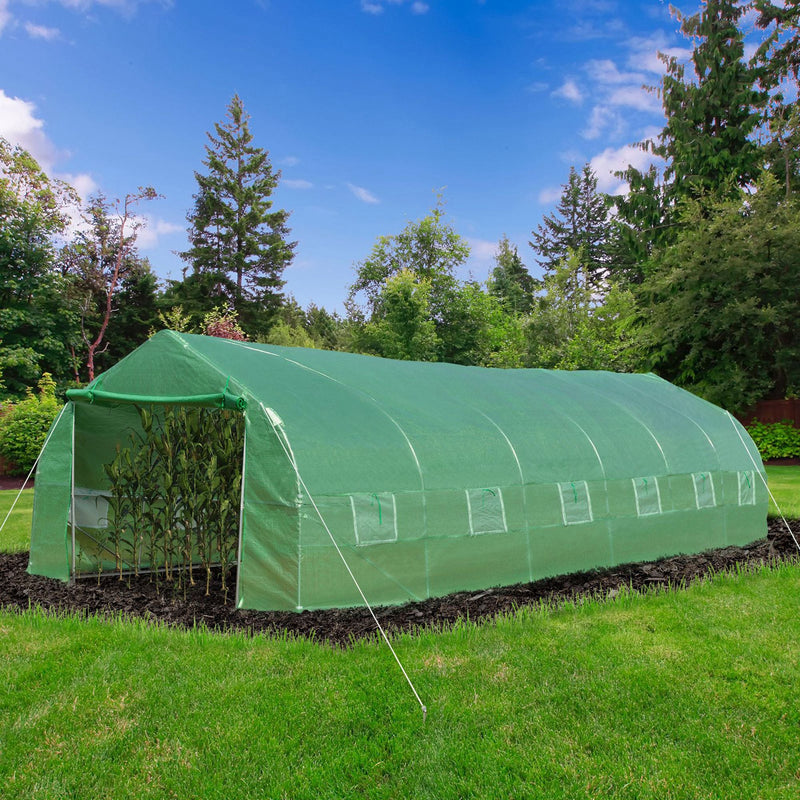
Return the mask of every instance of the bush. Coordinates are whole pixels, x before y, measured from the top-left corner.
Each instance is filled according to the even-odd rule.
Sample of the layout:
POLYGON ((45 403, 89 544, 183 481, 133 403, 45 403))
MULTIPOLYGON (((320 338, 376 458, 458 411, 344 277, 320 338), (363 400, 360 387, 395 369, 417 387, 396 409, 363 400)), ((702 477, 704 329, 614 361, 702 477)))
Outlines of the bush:
POLYGON ((38 396, 29 391, 27 397, 18 403, 12 405, 0 421, 0 455, 8 464, 6 470, 9 475, 27 475, 38 457, 49 430, 61 407, 55 396, 55 384, 48 372, 44 373, 38 384, 38 396))
POLYGON ((790 422, 772 423, 763 423, 755 421, 746 428, 755 443, 763 460, 782 458, 795 458, 800 457, 800 429, 795 428, 790 422))

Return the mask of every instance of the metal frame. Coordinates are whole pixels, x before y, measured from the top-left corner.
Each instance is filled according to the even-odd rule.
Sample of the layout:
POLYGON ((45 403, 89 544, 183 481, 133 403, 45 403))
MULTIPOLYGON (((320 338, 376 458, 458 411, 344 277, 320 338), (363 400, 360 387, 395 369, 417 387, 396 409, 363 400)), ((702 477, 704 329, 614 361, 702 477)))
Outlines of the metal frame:
POLYGON ((242 470, 239 515, 239 536, 237 556, 237 569, 234 608, 238 608, 239 604, 240 596, 241 564, 243 541, 244 503, 245 489, 246 467, 247 433, 246 411, 243 415, 245 419, 245 426, 243 438, 242 461, 242 470))
POLYGON ((76 519, 75 496, 75 436, 77 409, 73 407, 72 421, 71 468, 70 511, 71 533, 71 545, 72 549, 71 554, 70 582, 74 582, 77 570, 76 558, 76 519))

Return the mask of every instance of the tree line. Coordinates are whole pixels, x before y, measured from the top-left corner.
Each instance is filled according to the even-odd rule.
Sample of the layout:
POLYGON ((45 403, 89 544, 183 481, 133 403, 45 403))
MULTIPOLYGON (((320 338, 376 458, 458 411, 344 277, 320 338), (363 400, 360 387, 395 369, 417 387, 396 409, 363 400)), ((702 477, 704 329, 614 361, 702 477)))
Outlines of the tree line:
POLYGON ((284 293, 283 273, 294 255, 288 212, 274 207, 272 194, 281 180, 265 149, 255 145, 242 100, 236 95, 209 136, 188 220, 188 241, 182 278, 160 285, 150 265, 136 250, 137 210, 158 194, 147 186, 116 202, 97 194, 82 210, 82 225, 74 226, 75 192, 45 174, 27 152, 0 141, 0 367, 5 397, 21 397, 49 371, 60 389, 87 382, 162 327, 280 344, 345 350, 389 357, 487 366, 652 371, 730 409, 739 411, 762 397, 785 397, 800 391, 800 341, 794 332, 800 304, 800 141, 798 91, 800 3, 757 0, 745 7, 731 0, 706 0, 697 14, 679 17, 682 31, 693 43, 688 63, 664 55, 665 75, 657 88, 667 120, 658 137, 638 144, 661 163, 642 172, 630 166, 619 174, 627 189, 614 197, 601 192, 590 165, 571 167, 555 210, 531 231, 529 259, 537 262, 543 277, 533 277, 517 248, 503 236, 487 281, 458 278, 470 247, 449 221, 441 198, 426 215, 393 234, 381 236, 356 268, 341 315, 312 304, 304 309, 284 293), (742 15, 750 7, 763 37, 754 58, 745 61, 742 15))

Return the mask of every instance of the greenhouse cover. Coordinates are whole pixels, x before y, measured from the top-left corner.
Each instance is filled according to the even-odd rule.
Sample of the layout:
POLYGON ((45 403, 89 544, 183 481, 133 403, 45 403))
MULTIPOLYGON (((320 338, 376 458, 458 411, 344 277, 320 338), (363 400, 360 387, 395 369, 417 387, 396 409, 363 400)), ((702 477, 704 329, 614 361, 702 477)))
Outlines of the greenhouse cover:
POLYGON ((393 604, 455 592, 530 581, 549 576, 751 541, 765 535, 767 500, 760 457, 746 431, 728 413, 651 374, 618 374, 595 371, 508 370, 390 360, 354 354, 274 346, 162 331, 72 397, 51 432, 37 471, 29 572, 66 580, 72 578, 78 536, 106 525, 109 485, 104 466, 139 423, 138 407, 192 405, 235 408, 245 416, 244 470, 236 602, 238 607, 267 610, 361 606, 362 599, 333 542, 333 538, 371 604, 393 604))

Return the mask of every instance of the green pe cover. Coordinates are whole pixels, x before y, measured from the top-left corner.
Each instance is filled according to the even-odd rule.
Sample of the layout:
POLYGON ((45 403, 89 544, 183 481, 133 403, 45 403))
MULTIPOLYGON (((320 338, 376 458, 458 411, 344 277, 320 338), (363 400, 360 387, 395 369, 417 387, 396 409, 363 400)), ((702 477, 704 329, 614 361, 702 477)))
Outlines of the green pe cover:
MULTIPOLYGON (((166 331, 157 334, 97 380, 95 396, 75 399, 75 482, 82 509, 108 490, 102 467, 138 423, 126 396, 190 400, 231 395, 246 418, 241 556, 237 597, 240 608, 295 609, 359 605, 363 602, 342 556, 372 604, 391 604, 463 590, 527 581, 557 574, 752 541, 765 534, 767 497, 760 458, 746 431, 728 413, 652 375, 495 369, 390 360, 351 354, 264 345, 166 331)), ((42 513, 34 520, 31 571, 57 542, 64 562, 64 520, 69 516, 69 469, 61 481, 37 483, 36 505, 58 516, 60 528, 45 532, 42 513)), ((69 465, 70 437, 61 436, 47 447, 69 465)))

